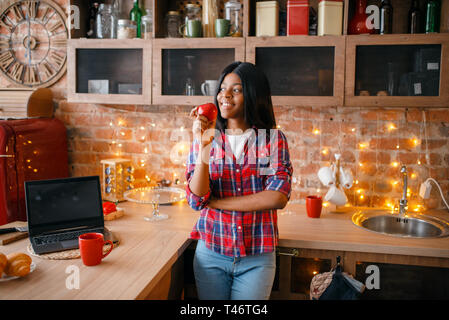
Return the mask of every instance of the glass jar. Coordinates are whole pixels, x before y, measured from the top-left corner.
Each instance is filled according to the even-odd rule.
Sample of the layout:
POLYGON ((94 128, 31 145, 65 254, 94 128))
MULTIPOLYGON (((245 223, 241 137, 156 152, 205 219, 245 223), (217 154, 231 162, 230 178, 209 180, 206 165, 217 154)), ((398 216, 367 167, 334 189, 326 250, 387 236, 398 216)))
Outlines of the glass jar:
POLYGON ((182 36, 179 33, 179 28, 181 25, 181 16, 179 12, 177 11, 169 11, 166 16, 165 20, 166 30, 166 37, 173 38, 178 38, 182 36))
POLYGON ((135 22, 128 19, 119 19, 117 25, 117 39, 132 39, 137 37, 137 26, 135 22))
POLYGON ((240 2, 237 0, 229 0, 229 1, 225 3, 225 19, 229 20, 230 22, 230 33, 232 33, 232 36, 237 37, 241 37, 242 35, 242 29, 243 29, 241 16, 240 15, 242 6, 240 2))
POLYGON ((152 12, 150 9, 146 9, 146 15, 141 18, 141 38, 146 39, 150 39, 152 38, 153 20, 152 16, 152 12))
POLYGON ((186 4, 185 9, 186 12, 185 17, 185 22, 186 24, 188 20, 200 20, 201 22, 201 8, 199 5, 195 4, 186 4))
POLYGON ((112 5, 106 4, 100 4, 96 20, 96 28, 97 38, 104 39, 113 39, 117 37, 116 26, 116 18, 114 14, 112 9, 112 5))

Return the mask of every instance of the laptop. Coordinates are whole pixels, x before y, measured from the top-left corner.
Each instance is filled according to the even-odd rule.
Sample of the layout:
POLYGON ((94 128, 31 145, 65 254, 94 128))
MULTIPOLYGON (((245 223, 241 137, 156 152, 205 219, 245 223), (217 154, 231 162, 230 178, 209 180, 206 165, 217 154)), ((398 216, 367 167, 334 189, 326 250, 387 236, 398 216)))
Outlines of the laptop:
POLYGON ((26 214, 27 212, 29 238, 34 252, 40 254, 78 248, 78 238, 81 234, 93 232, 103 233, 106 240, 113 240, 112 234, 104 227, 104 220, 99 176, 87 176, 58 179, 31 181, 25 181, 26 214))

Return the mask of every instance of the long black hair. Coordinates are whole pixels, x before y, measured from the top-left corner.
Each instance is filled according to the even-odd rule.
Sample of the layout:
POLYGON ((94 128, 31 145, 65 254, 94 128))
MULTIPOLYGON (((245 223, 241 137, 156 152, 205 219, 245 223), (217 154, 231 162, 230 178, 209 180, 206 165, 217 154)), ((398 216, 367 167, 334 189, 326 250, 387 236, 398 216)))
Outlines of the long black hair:
MULTIPOLYGON (((218 90, 219 90, 224 79, 229 73, 233 73, 239 76, 242 83, 242 87, 244 100, 244 118, 247 124, 251 127, 255 127, 258 129, 274 129, 276 125, 271 96, 271 92, 268 80, 265 74, 252 63, 236 61, 225 67, 218 81, 218 90)), ((216 124, 216 129, 223 131, 227 128, 227 120, 221 117, 220 109, 218 113, 216 124)), ((220 91, 217 91, 215 97, 215 103, 218 108, 217 93, 220 91)))

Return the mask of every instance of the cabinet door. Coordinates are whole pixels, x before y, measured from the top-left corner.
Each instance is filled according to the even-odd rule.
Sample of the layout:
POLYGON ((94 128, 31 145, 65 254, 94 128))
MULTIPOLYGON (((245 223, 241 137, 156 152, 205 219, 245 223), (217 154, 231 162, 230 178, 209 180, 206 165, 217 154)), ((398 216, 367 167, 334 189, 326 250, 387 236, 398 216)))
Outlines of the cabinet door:
POLYGON ((361 298, 366 300, 375 299, 401 300, 430 299, 446 299, 449 295, 449 269, 436 267, 380 263, 358 261, 356 264, 356 274, 355 278, 363 283, 368 285, 361 298), (375 266, 376 273, 371 269, 366 269, 370 266, 375 266), (374 278, 378 275, 378 279, 374 278), (365 270, 372 270, 368 272, 365 270))
POLYGON ((217 39, 212 42, 206 39, 154 39, 153 52, 154 59, 153 62, 153 104, 160 104, 196 105, 208 102, 213 102, 216 90, 210 89, 206 89, 206 85, 202 86, 208 80, 217 80, 225 67, 234 61, 244 61, 244 39, 232 38, 226 38, 224 39, 217 39))
POLYGON ((449 106, 449 34, 417 34, 415 35, 389 35, 351 36, 347 37, 345 105, 350 106, 381 106, 434 107, 449 106))
POLYGON ((316 37, 312 36, 290 36, 288 37, 253 37, 247 38, 247 61, 254 63, 264 71, 270 83, 273 105, 318 106, 337 106, 343 104, 344 86, 344 61, 345 41, 343 37, 337 36, 316 37))
POLYGON ((139 39, 131 40, 93 40, 82 39, 69 41, 68 66, 68 102, 93 103, 134 104, 151 104, 151 42, 139 39))

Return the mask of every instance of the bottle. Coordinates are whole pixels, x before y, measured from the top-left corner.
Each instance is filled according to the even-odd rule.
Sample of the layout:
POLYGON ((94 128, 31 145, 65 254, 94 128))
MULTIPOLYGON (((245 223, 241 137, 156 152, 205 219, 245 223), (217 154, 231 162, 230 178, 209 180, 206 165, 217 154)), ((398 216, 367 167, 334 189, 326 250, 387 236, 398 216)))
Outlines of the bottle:
POLYGON ((141 38, 141 17, 144 15, 139 5, 139 0, 134 0, 134 4, 133 7, 130 12, 130 20, 135 22, 137 26, 137 38, 141 38))
POLYGON ((152 37, 152 29, 153 25, 152 10, 150 9, 146 9, 146 15, 141 18, 141 35, 143 39, 151 39, 152 37))
POLYGON ((426 9, 426 15, 425 32, 428 33, 435 33, 439 32, 440 21, 439 20, 440 9, 439 2, 436 0, 430 0, 427 2, 426 9))
POLYGON ((217 0, 204 0, 202 6, 202 19, 203 37, 215 37, 215 21, 218 17, 218 7, 217 0))
POLYGON ((392 32, 393 12, 393 8, 391 5, 389 0, 382 0, 382 3, 380 9, 380 34, 391 34, 392 32))
POLYGON ((419 8, 419 0, 412 0, 411 8, 410 9, 408 15, 408 32, 412 34, 419 33, 421 33, 421 26, 422 16, 421 12, 419 8))
POLYGON ((99 4, 98 2, 94 2, 90 4, 89 13, 88 24, 87 28, 88 30, 86 34, 87 38, 96 38, 96 18, 98 11, 99 4))
POLYGON ((368 17, 366 13, 366 5, 367 1, 365 0, 357 0, 355 13, 349 24, 348 29, 348 33, 351 34, 370 34, 375 33, 376 29, 375 28, 369 29, 366 23, 368 17))

